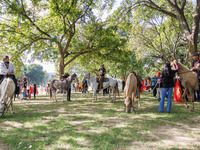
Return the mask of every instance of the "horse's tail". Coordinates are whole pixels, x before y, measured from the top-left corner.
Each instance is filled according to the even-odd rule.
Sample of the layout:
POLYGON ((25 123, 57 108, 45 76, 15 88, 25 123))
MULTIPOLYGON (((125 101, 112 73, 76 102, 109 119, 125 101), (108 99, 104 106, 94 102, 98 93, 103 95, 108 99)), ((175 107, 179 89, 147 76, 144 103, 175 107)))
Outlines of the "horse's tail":
POLYGON ((50 101, 52 98, 52 89, 50 87, 50 101))
POLYGON ((118 81, 117 82, 115 88, 119 98, 120 95, 119 94, 118 81))
POLYGON ((52 98, 52 91, 53 85, 56 80, 55 79, 51 81, 50 86, 50 92, 49 90, 50 94, 50 101, 52 98))

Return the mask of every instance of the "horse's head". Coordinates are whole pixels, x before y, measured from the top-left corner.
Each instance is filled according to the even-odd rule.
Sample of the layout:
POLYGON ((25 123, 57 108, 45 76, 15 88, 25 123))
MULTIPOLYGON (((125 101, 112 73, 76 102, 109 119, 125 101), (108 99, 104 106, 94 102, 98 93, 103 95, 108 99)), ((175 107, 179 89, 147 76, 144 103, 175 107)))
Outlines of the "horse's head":
POLYGON ((90 78, 90 72, 87 72, 83 78, 82 81, 84 81, 90 78))
POLYGON ((64 78, 68 78, 70 76, 69 73, 66 73, 61 76, 64 78))
POLYGON ((129 113, 131 112, 132 104, 132 100, 130 96, 127 96, 124 102, 125 108, 126 108, 126 112, 129 113))
POLYGON ((77 82, 79 82, 78 77, 76 73, 73 73, 71 76, 73 81, 74 80, 77 82))

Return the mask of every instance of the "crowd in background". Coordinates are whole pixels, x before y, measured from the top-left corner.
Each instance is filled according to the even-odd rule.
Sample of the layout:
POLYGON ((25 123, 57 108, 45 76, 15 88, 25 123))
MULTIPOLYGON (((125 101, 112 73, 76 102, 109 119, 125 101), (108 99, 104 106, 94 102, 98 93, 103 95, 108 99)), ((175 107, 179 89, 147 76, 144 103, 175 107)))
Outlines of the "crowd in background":
MULTIPOLYGON (((32 84, 28 83, 28 77, 23 77, 21 82, 20 78, 17 83, 17 88, 16 97, 22 100, 26 100, 31 99, 31 95, 32 93, 35 100, 36 96, 39 93, 38 88, 36 84, 32 84)), ((41 87, 43 87, 42 85, 41 87)))

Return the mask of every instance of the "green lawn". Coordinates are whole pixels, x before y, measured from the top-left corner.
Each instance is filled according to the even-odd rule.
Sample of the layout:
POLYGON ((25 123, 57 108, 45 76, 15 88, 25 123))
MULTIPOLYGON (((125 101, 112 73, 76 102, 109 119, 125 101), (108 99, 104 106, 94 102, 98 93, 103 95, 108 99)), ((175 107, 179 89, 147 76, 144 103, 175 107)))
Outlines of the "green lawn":
POLYGON ((142 94, 141 103, 141 107, 137 108, 137 103, 135 103, 136 109, 136 113, 133 112, 129 114, 125 113, 125 111, 122 97, 115 102, 112 102, 108 97, 104 98, 99 94, 98 102, 92 103, 92 94, 86 95, 78 93, 72 93, 72 102, 62 102, 62 98, 58 97, 58 103, 52 103, 47 96, 42 96, 36 100, 26 101, 18 101, 14 102, 14 108, 15 114, 8 113, 4 118, 0 119, 0 147, 2 143, 6 148, 15 149, 85 149, 117 149, 184 149, 200 149, 200 103, 196 102, 195 105, 195 111, 191 112, 185 109, 185 105, 174 103, 172 105, 172 113, 158 113, 159 102, 149 94, 142 94))

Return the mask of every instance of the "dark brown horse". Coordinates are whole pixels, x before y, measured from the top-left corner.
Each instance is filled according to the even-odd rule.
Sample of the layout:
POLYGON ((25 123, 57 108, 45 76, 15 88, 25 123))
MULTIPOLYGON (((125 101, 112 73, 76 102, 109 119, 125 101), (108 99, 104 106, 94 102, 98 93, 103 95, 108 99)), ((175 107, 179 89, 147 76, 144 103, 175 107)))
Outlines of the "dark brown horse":
POLYGON ((75 73, 73 74, 64 80, 63 81, 57 80, 55 79, 51 81, 50 88, 50 100, 51 100, 53 96, 54 94, 54 96, 53 100, 57 101, 56 98, 56 94, 57 90, 63 91, 63 100, 64 102, 64 97, 65 91, 67 95, 68 92, 66 91, 68 91, 71 84, 73 80, 76 80, 78 83, 78 79, 76 74, 75 73))

